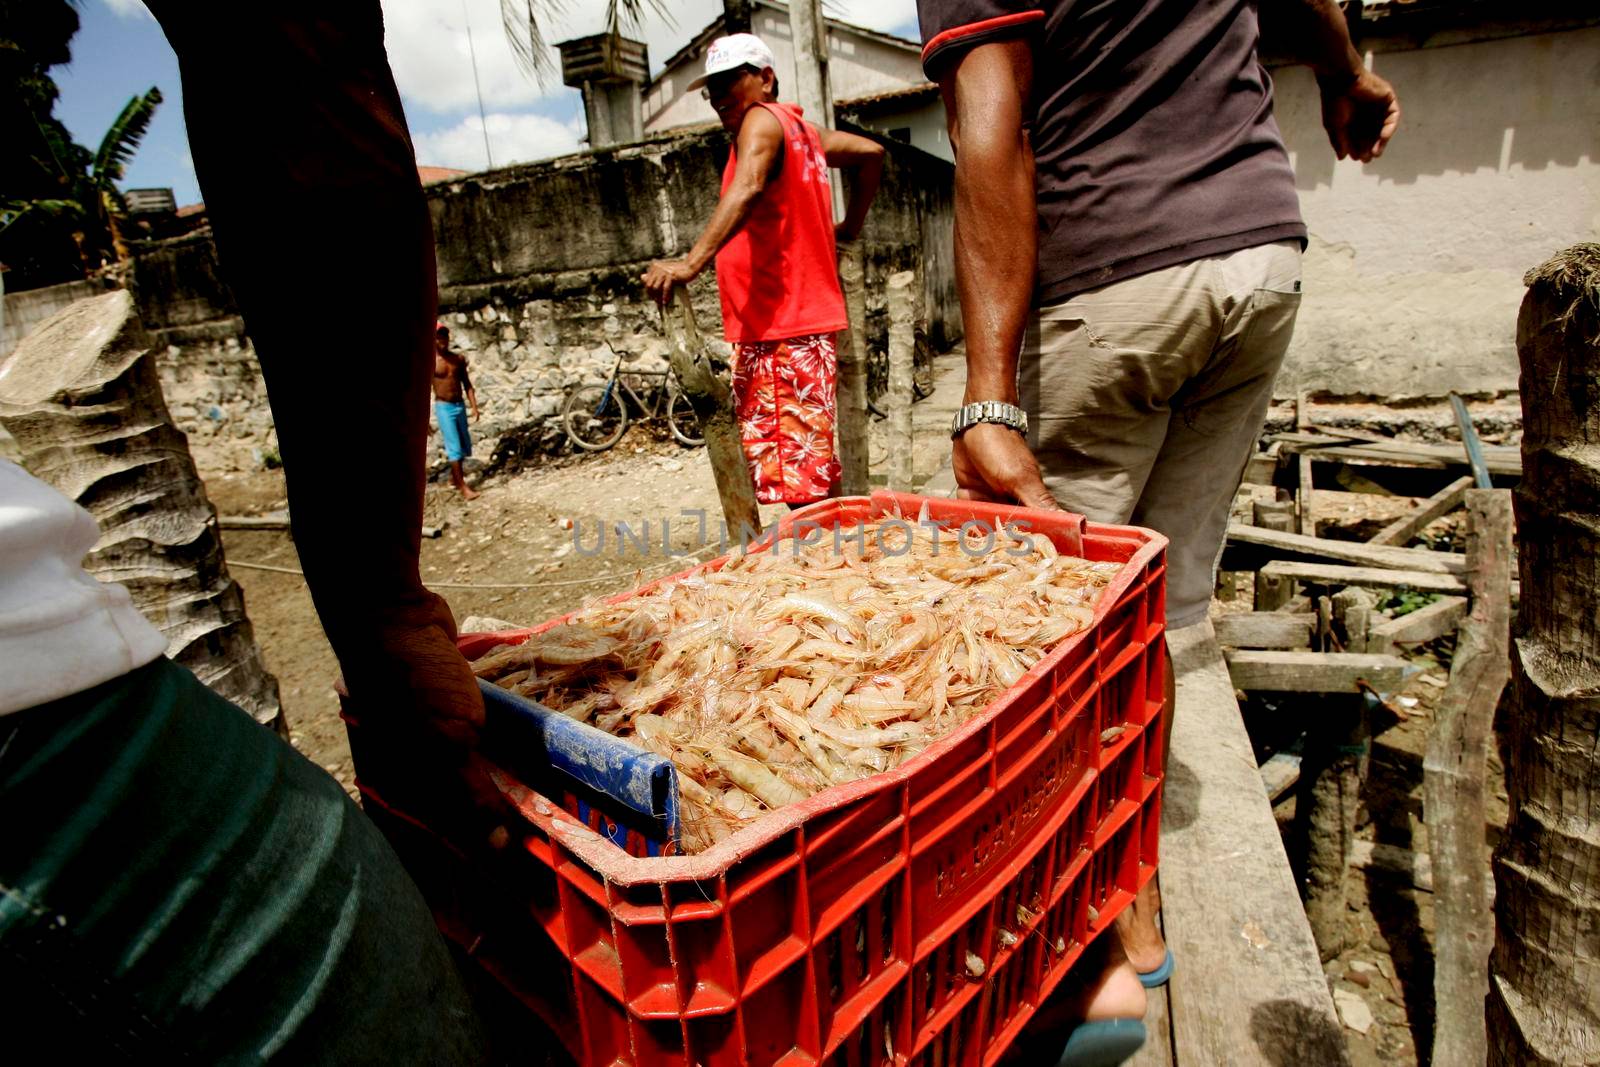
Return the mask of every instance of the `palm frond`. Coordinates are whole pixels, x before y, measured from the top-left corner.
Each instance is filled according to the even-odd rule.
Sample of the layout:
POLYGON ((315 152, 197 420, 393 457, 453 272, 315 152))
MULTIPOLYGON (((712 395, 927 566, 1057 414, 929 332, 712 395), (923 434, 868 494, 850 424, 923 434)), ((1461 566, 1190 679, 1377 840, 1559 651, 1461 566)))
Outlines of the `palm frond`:
POLYGON ((74 157, 80 158, 87 154, 69 139, 64 128, 57 123, 41 122, 36 114, 33 120, 41 142, 50 156, 47 160, 36 156, 35 160, 58 184, 70 185, 73 181, 75 173, 82 170, 82 164, 73 165, 74 157))
POLYGON ((82 206, 76 200, 62 199, 36 199, 24 201, 7 201, 0 205, 0 234, 4 232, 21 219, 31 213, 35 213, 76 222, 81 221, 83 214, 82 206))
POLYGON ((158 88, 153 87, 145 95, 132 97, 117 119, 107 131, 96 154, 92 172, 98 184, 111 184, 123 178, 125 166, 130 162, 147 132, 157 107, 163 100, 158 88))
MULTIPOLYGON (((525 74, 542 86, 550 77, 560 72, 543 29, 543 22, 565 12, 567 0, 500 0, 502 25, 516 62, 525 74)), ((658 18, 669 27, 677 26, 667 0, 607 0, 604 32, 613 34, 639 30, 649 16, 658 18)))
POLYGON ((565 7, 565 0, 501 0, 500 6, 503 28, 517 64, 536 84, 545 85, 547 78, 560 72, 541 27, 541 20, 557 16, 565 7))
POLYGON ((669 28, 675 28, 676 23, 665 0, 607 0, 606 17, 606 32, 612 34, 641 29, 647 13, 655 15, 669 28))

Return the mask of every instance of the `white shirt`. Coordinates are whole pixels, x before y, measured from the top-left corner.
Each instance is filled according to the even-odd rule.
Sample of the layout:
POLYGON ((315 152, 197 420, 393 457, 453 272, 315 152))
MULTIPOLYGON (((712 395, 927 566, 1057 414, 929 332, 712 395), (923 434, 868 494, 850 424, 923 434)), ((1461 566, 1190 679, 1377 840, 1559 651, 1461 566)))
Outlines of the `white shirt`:
POLYGON ((83 570, 80 562, 100 537, 93 516, 12 462, 0 459, 0 716, 33 707, 94 687, 153 661, 167 650, 167 639, 135 609, 125 588, 101 582, 83 570))

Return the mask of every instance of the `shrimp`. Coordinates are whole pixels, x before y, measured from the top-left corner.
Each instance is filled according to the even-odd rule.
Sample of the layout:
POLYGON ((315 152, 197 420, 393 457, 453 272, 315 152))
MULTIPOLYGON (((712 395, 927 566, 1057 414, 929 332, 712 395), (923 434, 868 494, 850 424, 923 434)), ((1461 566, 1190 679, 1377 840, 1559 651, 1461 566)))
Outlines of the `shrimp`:
POLYGON ((766 812, 832 786, 891 769, 983 709, 1058 644, 1094 624, 1096 602, 1123 565, 1064 556, 1042 534, 995 530, 991 539, 930 526, 926 506, 909 541, 906 526, 868 524, 837 544, 798 544, 787 538, 631 597, 589 598, 580 611, 519 645, 494 647, 472 666, 476 674, 569 715, 585 719, 675 763, 681 784, 682 846, 691 851, 712 845, 766 812))

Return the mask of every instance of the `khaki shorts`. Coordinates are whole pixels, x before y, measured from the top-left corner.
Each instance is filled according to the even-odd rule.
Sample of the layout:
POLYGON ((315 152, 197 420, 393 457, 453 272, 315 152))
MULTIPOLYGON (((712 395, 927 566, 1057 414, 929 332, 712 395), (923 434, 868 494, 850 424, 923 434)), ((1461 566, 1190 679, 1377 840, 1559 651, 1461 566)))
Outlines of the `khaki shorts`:
POLYGON ((1261 427, 1300 303, 1300 242, 1284 241, 1190 262, 1102 287, 1039 310, 1029 325, 1019 360, 1020 401, 1030 416, 1029 442, 1040 462, 1047 486, 1063 506, 1096 521, 1146 526, 1169 536, 1167 611, 1169 629, 1181 628, 1205 619, 1232 499, 1261 427))

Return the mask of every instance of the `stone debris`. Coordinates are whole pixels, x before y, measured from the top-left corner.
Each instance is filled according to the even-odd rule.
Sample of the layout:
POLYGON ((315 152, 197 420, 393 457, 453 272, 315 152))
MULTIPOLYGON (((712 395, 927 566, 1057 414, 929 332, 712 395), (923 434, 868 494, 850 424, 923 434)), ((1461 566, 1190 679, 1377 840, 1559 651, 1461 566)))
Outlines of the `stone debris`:
POLYGON ((1332 994, 1341 1019, 1346 1027, 1363 1035, 1367 1034, 1375 1021, 1371 1009, 1359 994, 1344 989, 1336 989, 1332 994))

